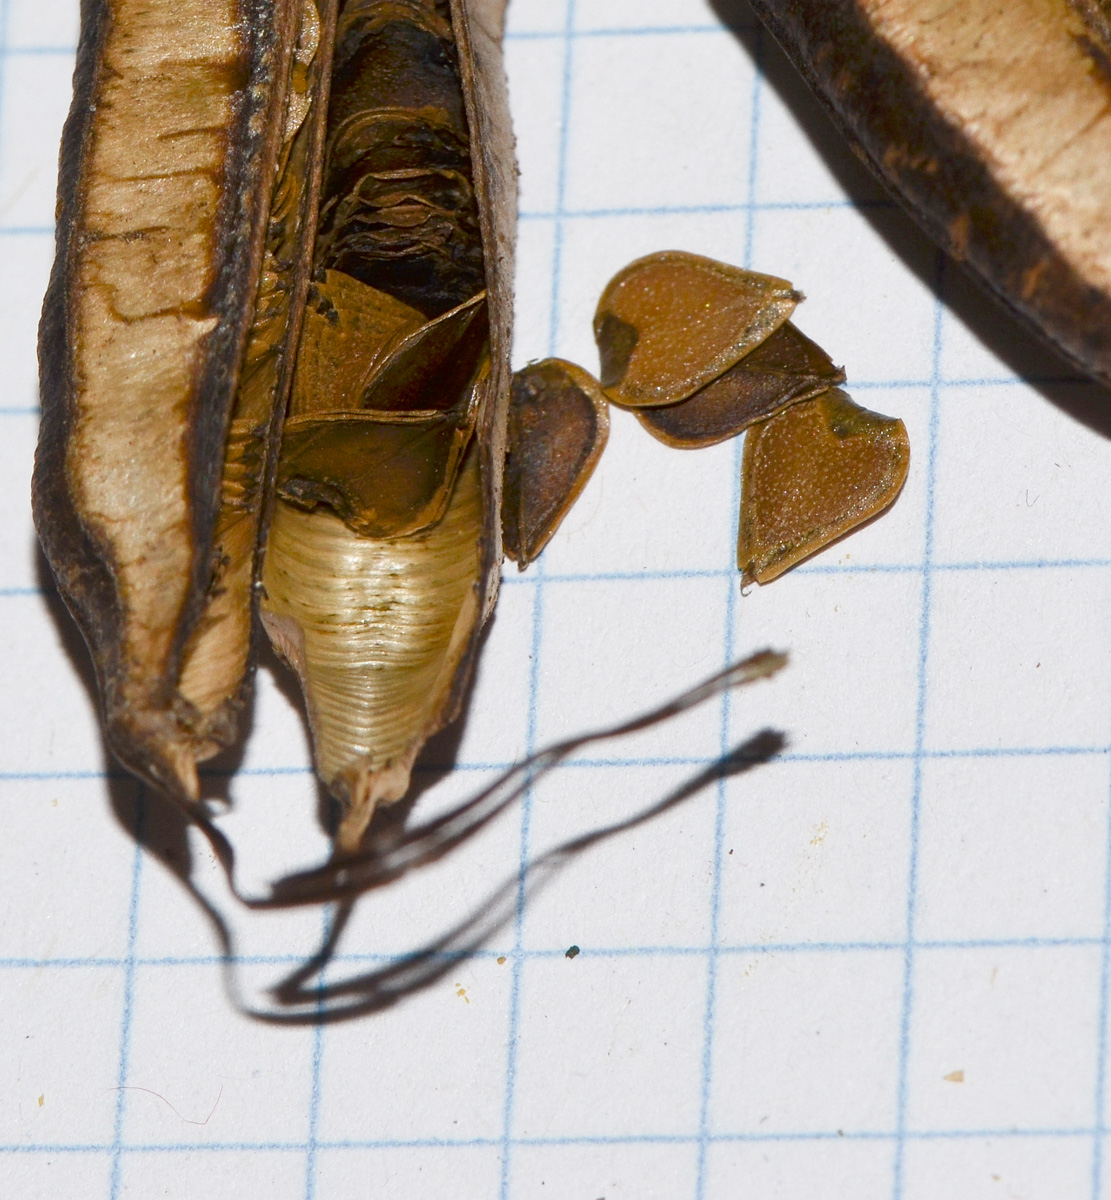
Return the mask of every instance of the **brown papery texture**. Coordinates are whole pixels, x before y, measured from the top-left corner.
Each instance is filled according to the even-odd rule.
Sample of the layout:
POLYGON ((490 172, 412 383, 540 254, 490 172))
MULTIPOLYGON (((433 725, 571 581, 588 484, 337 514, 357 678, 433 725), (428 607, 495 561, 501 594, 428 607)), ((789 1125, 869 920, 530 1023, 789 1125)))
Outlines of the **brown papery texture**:
POLYGON ((243 5, 231 0, 116 1, 85 6, 73 103, 62 142, 57 255, 39 332, 43 421, 32 492, 37 528, 61 591, 88 641, 96 665, 109 740, 127 765, 186 800, 197 792, 190 728, 196 712, 176 689, 184 645, 203 608, 211 577, 214 532, 221 499, 224 446, 262 264, 267 217, 280 147, 301 4, 243 5))
MULTIPOLYGON (((197 795, 196 762, 232 738, 250 667, 251 609, 258 594, 259 539, 265 534, 277 442, 308 279, 304 250, 314 234, 319 138, 330 48, 329 5, 288 0, 94 0, 84 6, 73 105, 62 144, 57 256, 40 329, 43 420, 33 488, 36 523, 50 565, 93 653, 109 742, 125 764, 188 805, 197 795)), ((488 292, 490 358, 474 400, 473 490, 481 499, 474 522, 472 619, 451 649, 455 670, 445 684, 428 729, 455 716, 473 666, 481 623, 494 606, 501 559, 499 512, 508 396, 515 174, 500 48, 504 0, 451 0, 450 14, 460 50, 461 104, 472 146, 476 222, 488 292)), ((402 339, 423 317, 393 314, 390 326, 402 339)), ((405 223, 404 202, 387 208, 400 231, 405 223)), ((430 5, 444 21, 448 4, 430 5)))
POLYGON ((1093 377, 1111 383, 1111 224, 1106 219, 1106 198, 1111 192, 1111 43, 1105 6, 1090 0, 834 0, 753 0, 753 5, 868 164, 940 245, 965 264, 999 299, 1093 377))
POLYGON ((248 698, 259 546, 264 533, 272 459, 290 385, 295 345, 300 333, 308 283, 319 183, 326 92, 335 19, 334 0, 325 0, 322 15, 313 0, 303 0, 286 101, 277 176, 273 187, 261 275, 224 453, 223 482, 205 608, 186 646, 177 688, 192 709, 187 726, 197 760, 207 758, 235 739, 239 712, 248 698))

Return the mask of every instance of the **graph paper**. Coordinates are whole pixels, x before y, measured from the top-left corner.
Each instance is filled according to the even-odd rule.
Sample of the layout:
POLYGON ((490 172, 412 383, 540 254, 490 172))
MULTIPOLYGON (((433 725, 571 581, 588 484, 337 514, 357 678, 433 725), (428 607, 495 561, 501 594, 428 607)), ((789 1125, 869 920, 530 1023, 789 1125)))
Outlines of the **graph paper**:
MULTIPOLYGON (((35 325, 52 255, 56 144, 68 101, 78 18, 74 0, 0 0, 0 456, 5 518, 0 530, 0 1191, 18 1198, 493 1200, 957 1200, 1109 1197, 1107 1041, 1111 921, 1111 448, 1107 399, 994 311, 860 169, 742 2, 691 0, 512 0, 506 47, 522 174, 516 363, 555 353, 594 367, 590 320, 601 287, 624 262, 655 249, 682 248, 790 278, 807 296, 796 323, 845 365, 856 400, 905 420, 913 442, 910 479, 892 513, 772 585, 742 596, 734 564, 740 448, 669 451, 618 412, 602 466, 548 551, 523 575, 510 565, 462 732, 437 739, 423 764, 421 813, 468 794, 505 765, 557 737, 629 716, 766 644, 792 653, 780 678, 630 740, 590 747, 453 858, 366 899, 347 929, 332 970, 358 973, 425 945, 506 882, 516 898, 506 923, 434 985, 369 1018, 336 1026, 274 1027, 238 1014, 224 985, 217 939, 178 871, 225 903, 209 854, 106 757, 96 723, 86 656, 36 553, 27 498, 37 419, 35 325), (644 811, 763 728, 788 739, 776 761, 720 782, 574 858, 535 895, 513 891, 523 865, 567 839, 644 811)), ((244 750, 217 763, 234 802, 222 825, 244 844, 248 886, 325 855, 304 730, 287 678, 267 659, 244 750)), ((233 912, 244 988, 256 993, 314 950, 328 913, 249 917, 233 912)))

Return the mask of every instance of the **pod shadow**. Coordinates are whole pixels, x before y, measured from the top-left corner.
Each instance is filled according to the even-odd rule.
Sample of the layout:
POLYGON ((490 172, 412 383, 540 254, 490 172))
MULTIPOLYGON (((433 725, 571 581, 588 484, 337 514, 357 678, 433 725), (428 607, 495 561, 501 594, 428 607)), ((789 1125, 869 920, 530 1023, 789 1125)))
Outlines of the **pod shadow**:
MULTIPOLYGON (((105 738, 101 722, 100 733, 103 777, 111 810, 115 819, 129 837, 136 838, 173 873, 184 879, 190 875, 193 864, 188 836, 189 820, 177 806, 163 799, 140 782, 119 764, 105 738)), ((85 642, 58 591, 50 568, 37 542, 34 549, 36 578, 42 602, 52 621, 63 651, 95 710, 100 712, 100 699, 94 667, 85 642)))

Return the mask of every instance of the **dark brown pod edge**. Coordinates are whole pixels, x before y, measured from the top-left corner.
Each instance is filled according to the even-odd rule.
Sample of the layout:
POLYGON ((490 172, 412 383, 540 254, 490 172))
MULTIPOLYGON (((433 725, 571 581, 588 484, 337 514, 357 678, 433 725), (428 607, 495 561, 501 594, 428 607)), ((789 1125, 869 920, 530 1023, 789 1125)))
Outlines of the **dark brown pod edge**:
MULTIPOLYGON (((1066 258, 1038 212, 1059 199, 1073 207, 1079 234, 1085 219, 1078 189, 1039 194, 1037 177, 1016 188, 976 140, 972 122, 961 119, 959 104, 946 115, 928 92, 924 81, 939 70, 962 69, 969 63, 945 61, 958 39, 940 46, 924 70, 910 64, 913 38, 891 39, 892 7, 873 0, 753 0, 753 6, 860 156, 938 245, 959 261, 1011 311, 1057 347, 1087 374, 1111 385, 1111 298, 1104 255, 1066 258)), ((942 19, 982 19, 989 37, 1007 37, 1004 22, 1043 22, 1059 31, 1060 44, 1078 49, 1077 85, 1104 87, 1111 97, 1107 24, 1093 5, 1080 0, 1045 0, 1036 4, 997 5, 991 14, 980 4, 948 6, 942 19)), ((1044 133, 1047 154, 1069 140, 1071 131, 1046 127, 1044 133)), ((925 6, 908 1, 898 7, 912 19, 928 16, 925 6)), ((1017 83, 1035 93, 1039 85, 1034 71, 1017 83)), ((986 44, 979 60, 990 61, 999 48, 986 44)))

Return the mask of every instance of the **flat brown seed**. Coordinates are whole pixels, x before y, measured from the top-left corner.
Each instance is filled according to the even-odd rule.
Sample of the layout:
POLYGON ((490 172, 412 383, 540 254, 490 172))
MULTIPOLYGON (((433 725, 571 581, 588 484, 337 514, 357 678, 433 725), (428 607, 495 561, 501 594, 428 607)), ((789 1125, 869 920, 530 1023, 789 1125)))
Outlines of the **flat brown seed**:
POLYGON ((327 271, 310 289, 298 351, 297 366, 289 408, 290 417, 316 412, 352 411, 360 408, 366 387, 400 343, 427 323, 421 313, 382 291, 370 287, 338 271, 327 271))
POLYGON ((590 477, 606 443, 609 428, 608 407, 597 381, 581 368, 562 360, 551 359, 531 365, 513 375, 503 509, 503 537, 506 554, 515 559, 522 570, 543 550, 590 477))
POLYGON ((286 424, 276 479, 277 494, 283 499, 309 511, 321 505, 331 509, 353 531, 369 538, 388 538, 413 535, 438 521, 443 515, 475 423, 477 388, 450 411, 330 413, 290 419, 286 424))
POLYGON ((603 291, 593 322, 601 360, 601 383, 609 400, 624 407, 658 406, 677 403, 714 380, 757 347, 787 321, 802 296, 786 281, 680 251, 663 251, 635 261, 617 274, 603 291))
POLYGON ((788 321, 752 352, 724 374, 687 399, 671 406, 636 409, 637 420, 657 439, 674 448, 694 449, 713 445, 734 436, 792 404, 801 402, 845 381, 844 369, 836 367, 825 352, 788 321))
POLYGON ((408 336, 391 354, 367 383, 359 406, 368 410, 411 411, 454 407, 458 396, 474 376, 486 354, 489 328, 485 292, 481 292, 459 306, 428 322, 408 336))
POLYGON ((834 388, 807 402, 794 405, 750 431, 744 451, 738 561, 745 583, 770 581, 794 565, 885 510, 897 496, 905 480, 909 464, 909 442, 903 422, 856 406, 844 392, 834 388))

